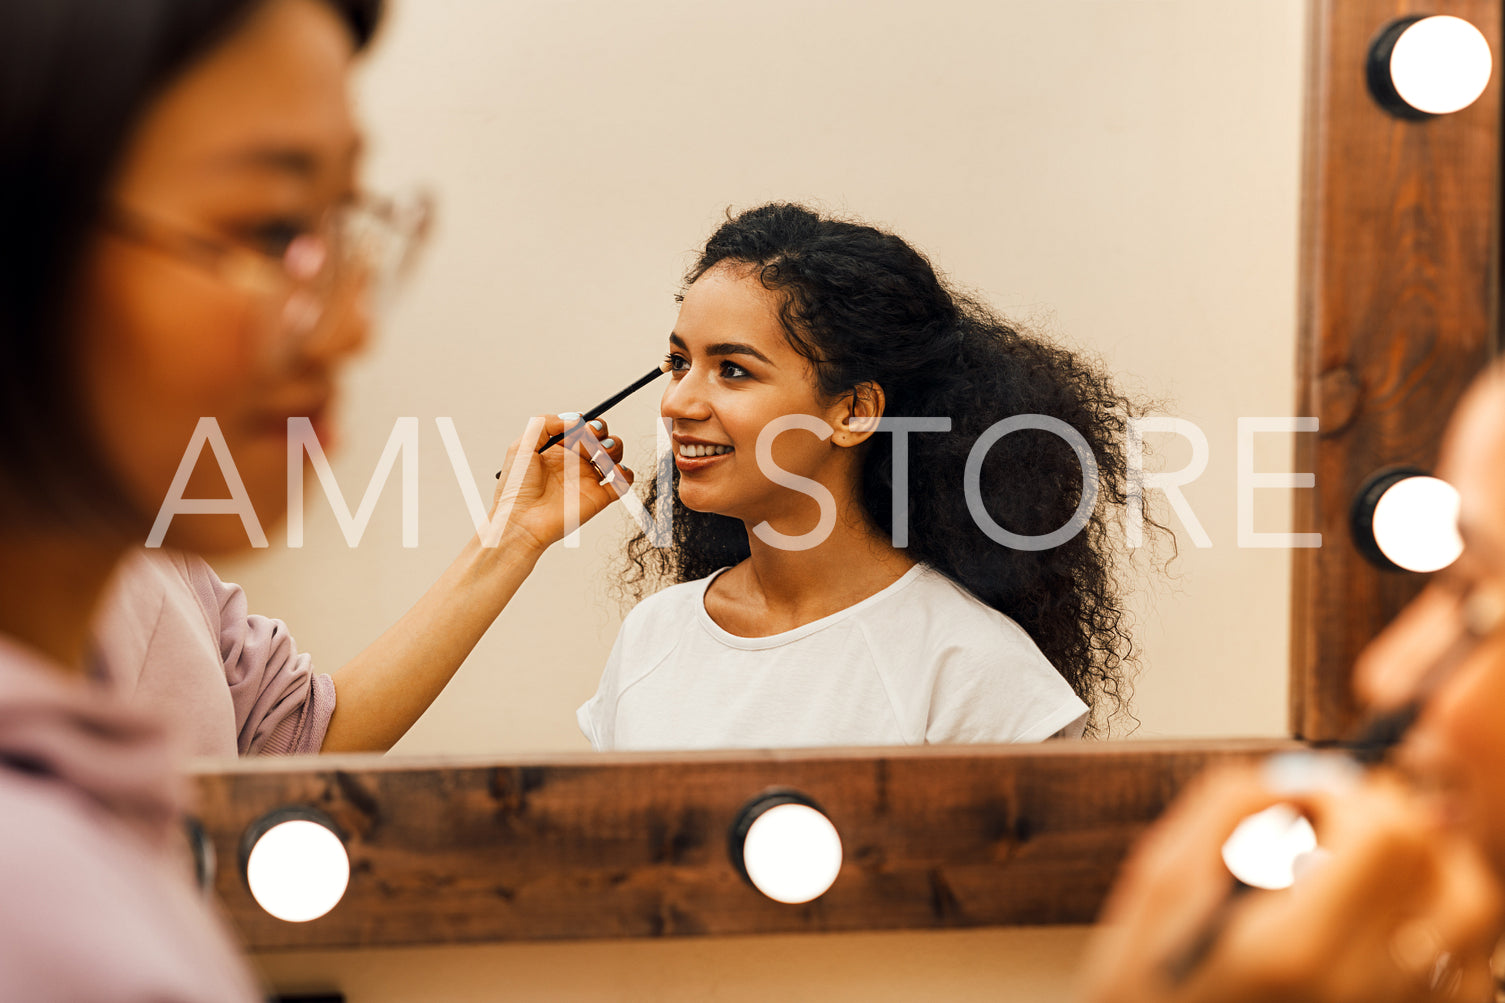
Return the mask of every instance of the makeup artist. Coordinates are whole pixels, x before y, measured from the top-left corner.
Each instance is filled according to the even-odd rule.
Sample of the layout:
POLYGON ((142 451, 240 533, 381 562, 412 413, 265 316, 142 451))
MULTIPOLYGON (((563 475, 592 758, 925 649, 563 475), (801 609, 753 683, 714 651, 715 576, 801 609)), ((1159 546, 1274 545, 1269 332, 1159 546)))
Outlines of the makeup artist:
MULTIPOLYGON (((83 370, 96 399, 81 402, 108 446, 132 447, 151 454, 138 470, 102 459, 138 517, 159 505, 199 415, 215 415, 260 516, 283 509, 286 418, 309 415, 316 433, 326 428, 335 370, 367 338, 363 306, 338 279, 367 265, 341 258, 339 226, 358 228, 377 260, 401 260, 422 234, 418 212, 354 196, 356 135, 339 92, 303 112, 286 150, 239 149, 218 117, 223 109, 245 110, 259 128, 288 113, 290 93, 269 88, 263 107, 236 93, 239 81, 228 71, 204 77, 197 91, 161 101, 136 138, 117 192, 104 204, 101 224, 112 256, 100 264, 101 281, 117 299, 97 307, 90 322, 122 336, 92 349, 83 370), (318 150, 291 145, 318 136, 318 150)), ((236 516, 178 515, 170 525, 166 550, 135 550, 122 560, 98 608, 88 657, 90 668, 130 700, 174 720, 192 754, 239 755, 387 750, 430 706, 551 544, 564 537, 564 466, 568 445, 531 458, 499 546, 487 547, 473 537, 443 575, 401 619, 346 665, 320 674, 281 621, 253 613, 240 587, 222 582, 198 555, 246 547, 245 530, 236 516)), ((618 497, 590 470, 581 476, 580 519, 588 519, 618 497)), ((622 454, 601 420, 591 424, 614 461, 622 454)), ((212 480, 200 489, 192 480, 185 497, 222 497, 212 480)), ((207 5, 245 12, 260 5, 242 0, 207 5)), ((396 276, 363 275, 369 288, 396 276)), ((563 420, 550 418, 544 434, 563 430, 563 420)), ((502 500, 506 478, 499 480, 492 509, 502 500)), ((53 455, 53 444, 42 442, 36 452, 53 455)))
MULTIPOLYGON (((360 192, 347 76, 378 21, 378 0, 29 0, 0 4, 0 382, 0 942, 0 1000, 246 1001, 257 998, 250 975, 178 858, 180 797, 166 714, 189 718, 225 749, 384 748, 415 718, 528 573, 541 550, 561 535, 566 464, 580 472, 583 518, 614 500, 574 448, 533 449, 566 422, 549 418, 533 439, 513 445, 528 464, 500 547, 470 546, 412 612, 354 664, 321 684, 278 623, 249 616, 241 596, 194 557, 171 557, 127 569, 151 590, 128 589, 92 628, 116 565, 143 543, 199 417, 215 416, 257 513, 270 522, 285 508, 286 418, 305 414, 321 424, 344 365, 367 339, 366 302, 384 278, 376 269, 413 236, 410 220, 360 192), (132 702, 113 674, 129 665, 150 697, 132 702)), ((250 546, 238 516, 176 518, 168 543, 187 552, 220 553, 250 546)), ((216 497, 191 485, 187 497, 216 497)))
POLYGON ((1477 381, 1452 419, 1437 474, 1459 489, 1463 551, 1365 652, 1354 676, 1362 699, 1378 713, 1424 697, 1419 716, 1388 766, 1362 774, 1320 768, 1321 759, 1222 771, 1199 779, 1133 852, 1109 901, 1091 953, 1086 998, 1094 1003, 1317 1003, 1497 999, 1489 958, 1503 931, 1501 885, 1505 880, 1505 596, 1505 367, 1498 363, 1477 381), (1220 846, 1243 817, 1281 801, 1298 803, 1313 820, 1322 854, 1290 890, 1239 895, 1204 961, 1178 981, 1169 974, 1227 895, 1231 880, 1220 858, 1220 846))

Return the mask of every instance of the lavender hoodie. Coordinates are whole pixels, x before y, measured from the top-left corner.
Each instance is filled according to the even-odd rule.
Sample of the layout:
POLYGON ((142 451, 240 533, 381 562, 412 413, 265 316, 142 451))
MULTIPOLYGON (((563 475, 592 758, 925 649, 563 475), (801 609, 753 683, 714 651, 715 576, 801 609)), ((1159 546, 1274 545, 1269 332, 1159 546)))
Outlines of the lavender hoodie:
POLYGON ((180 829, 181 792, 163 728, 149 715, 128 707, 102 687, 71 676, 9 638, 0 636, 0 1000, 32 1003, 110 1001, 121 1003, 233 1003, 256 1000, 253 982, 225 930, 191 882, 180 829))
POLYGON ((94 618, 94 644, 100 671, 125 698, 169 721, 188 755, 213 756, 318 753, 336 704, 332 678, 313 673, 310 655, 299 652, 284 622, 250 614, 243 589, 221 581, 202 559, 168 550, 142 550, 122 560, 94 618))

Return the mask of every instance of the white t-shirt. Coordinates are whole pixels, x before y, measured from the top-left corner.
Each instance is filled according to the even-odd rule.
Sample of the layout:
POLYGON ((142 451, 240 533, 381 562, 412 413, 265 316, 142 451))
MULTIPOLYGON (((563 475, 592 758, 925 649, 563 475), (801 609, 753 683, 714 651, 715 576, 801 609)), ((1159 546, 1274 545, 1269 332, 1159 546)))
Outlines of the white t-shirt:
POLYGON ((918 564, 892 585, 847 609, 787 632, 765 637, 734 636, 716 624, 705 610, 704 595, 716 576, 667 588, 638 604, 623 622, 595 696, 576 712, 580 727, 597 751, 1039 741, 1061 732, 1079 738, 1088 709, 1020 626, 932 568, 918 564))

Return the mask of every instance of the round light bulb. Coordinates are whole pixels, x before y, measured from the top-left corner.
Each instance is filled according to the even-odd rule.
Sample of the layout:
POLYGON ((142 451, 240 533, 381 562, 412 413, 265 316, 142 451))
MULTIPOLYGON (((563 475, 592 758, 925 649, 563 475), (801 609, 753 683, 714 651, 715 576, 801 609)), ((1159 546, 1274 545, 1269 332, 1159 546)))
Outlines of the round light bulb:
POLYGON ((257 839, 246 858, 245 873, 248 886, 256 901, 271 915, 288 922, 306 922, 327 914, 341 900, 348 885, 350 870, 348 854, 338 835, 321 823, 305 818, 294 818, 273 825, 257 839))
POLYGON ((1239 880, 1253 887, 1270 890, 1287 888, 1294 883, 1302 859, 1317 850, 1316 834, 1309 821, 1290 805, 1281 804, 1249 816, 1233 832, 1222 847, 1222 857, 1230 872, 1239 880))
POLYGON ((1492 70, 1492 57, 1488 40, 1473 24, 1455 16, 1431 16, 1419 19, 1405 27, 1396 39, 1389 60, 1389 75, 1396 94, 1411 108, 1428 115, 1442 115, 1462 110, 1477 100, 1488 85, 1492 70))
POLYGON ((1385 557, 1403 569, 1425 573, 1439 570, 1453 563, 1462 552, 1463 545, 1457 526, 1459 494, 1451 485, 1440 479, 1428 476, 1413 476, 1398 481, 1386 490, 1375 505, 1372 526, 1375 542, 1385 557))
POLYGON ((838 875, 842 861, 841 839, 835 827, 825 815, 814 807, 798 803, 783 803, 766 809, 749 825, 742 847, 742 858, 747 877, 758 890, 775 901, 794 904, 812 901, 829 889, 838 875))

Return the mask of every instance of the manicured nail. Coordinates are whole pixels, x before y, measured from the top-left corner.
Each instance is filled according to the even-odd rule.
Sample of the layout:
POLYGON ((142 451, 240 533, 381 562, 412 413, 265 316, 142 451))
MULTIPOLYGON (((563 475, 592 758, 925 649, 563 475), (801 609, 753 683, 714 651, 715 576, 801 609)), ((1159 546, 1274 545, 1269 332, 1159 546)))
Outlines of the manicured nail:
POLYGON ((594 420, 589 423, 589 427, 594 431, 598 433, 604 430, 605 427, 603 422, 599 420, 594 420))
POLYGON ((608 437, 607 439, 601 441, 600 445, 605 450, 610 450, 614 448, 616 444, 616 440, 612 437, 608 437))
POLYGON ((582 417, 582 413, 572 412, 568 412, 564 413, 559 413, 557 417, 567 422, 578 422, 582 417))

